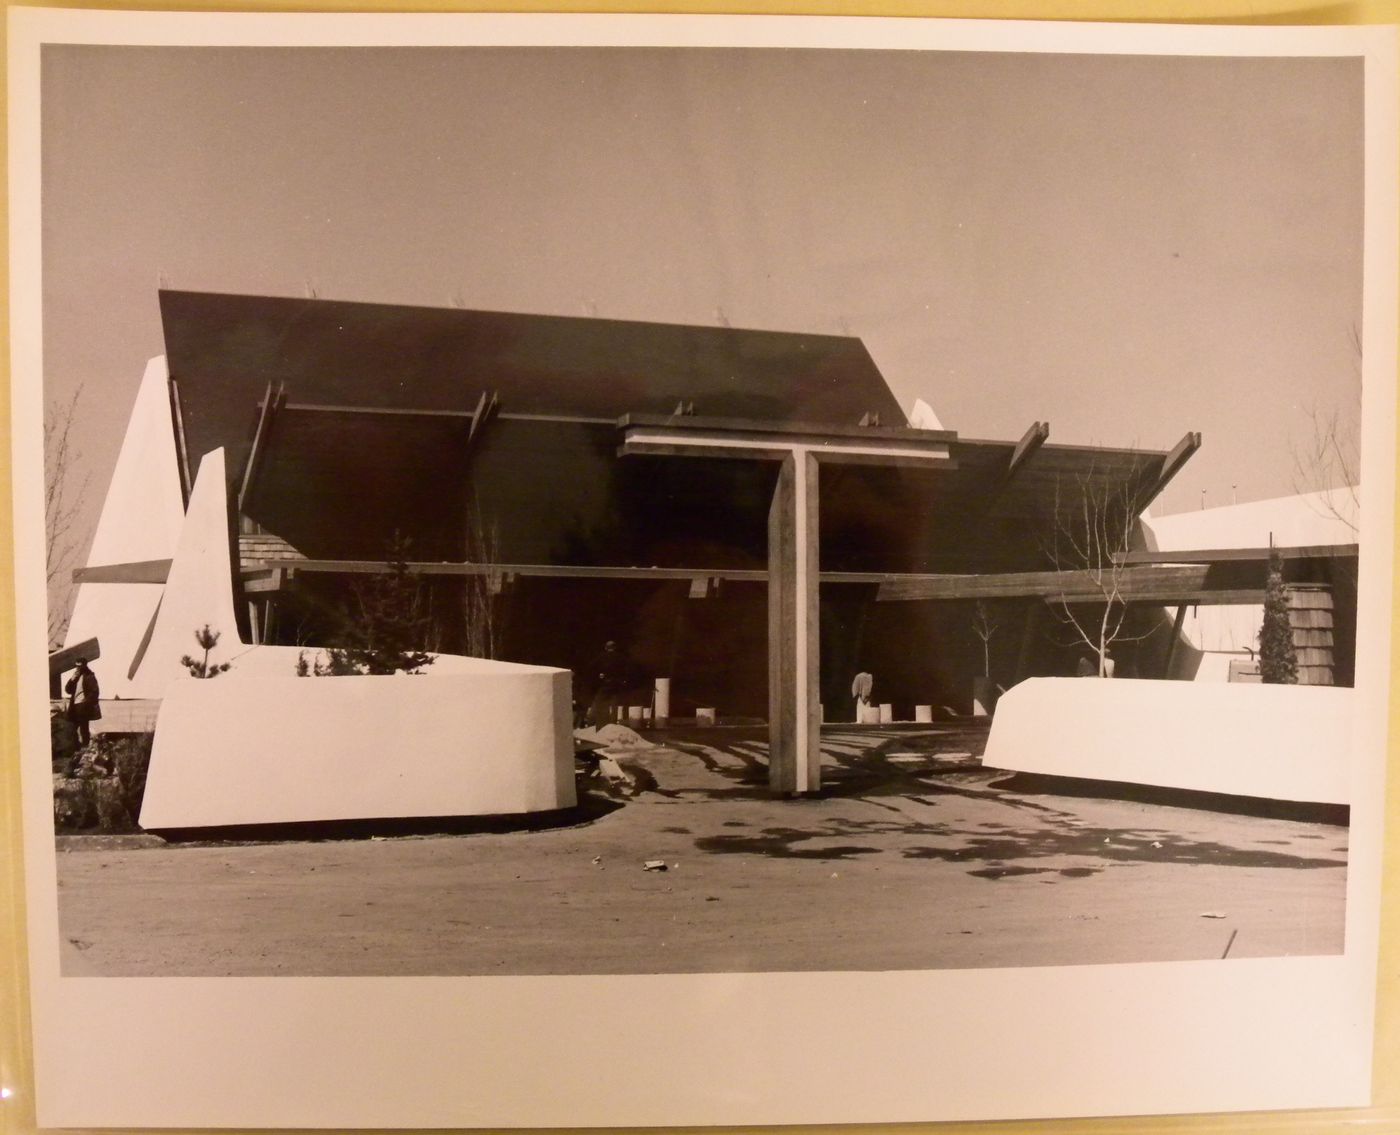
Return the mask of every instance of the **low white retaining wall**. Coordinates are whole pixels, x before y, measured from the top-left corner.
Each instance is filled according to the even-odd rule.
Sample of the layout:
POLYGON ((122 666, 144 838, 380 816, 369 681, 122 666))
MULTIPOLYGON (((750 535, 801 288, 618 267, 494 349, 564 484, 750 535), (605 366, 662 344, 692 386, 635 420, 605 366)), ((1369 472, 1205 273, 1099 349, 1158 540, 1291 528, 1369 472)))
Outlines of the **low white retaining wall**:
POLYGON ((211 680, 180 679, 169 686, 160 711, 140 823, 151 830, 238 825, 517 814, 558 809, 576 804, 571 733, 570 676, 567 671, 479 662, 468 673, 307 678, 222 676, 211 680))
POLYGON ((1015 771, 1195 790, 1286 801, 1331 804, 1349 804, 1352 690, 1341 688, 1078 678, 1031 678, 1001 696, 982 762, 988 766, 1015 771))

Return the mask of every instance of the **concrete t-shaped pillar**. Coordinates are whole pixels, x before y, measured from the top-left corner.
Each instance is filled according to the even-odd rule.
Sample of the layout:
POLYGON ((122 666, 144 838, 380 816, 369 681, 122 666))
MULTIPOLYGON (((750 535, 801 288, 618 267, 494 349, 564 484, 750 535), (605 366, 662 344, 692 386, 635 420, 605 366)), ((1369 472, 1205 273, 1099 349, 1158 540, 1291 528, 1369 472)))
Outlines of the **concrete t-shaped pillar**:
POLYGON ((769 514, 768 532, 769 782, 774 793, 794 795, 820 791, 819 471, 822 463, 956 467, 951 452, 952 432, 919 429, 790 424, 678 416, 631 415, 618 421, 623 434, 619 455, 706 457, 775 462, 779 470, 769 514))

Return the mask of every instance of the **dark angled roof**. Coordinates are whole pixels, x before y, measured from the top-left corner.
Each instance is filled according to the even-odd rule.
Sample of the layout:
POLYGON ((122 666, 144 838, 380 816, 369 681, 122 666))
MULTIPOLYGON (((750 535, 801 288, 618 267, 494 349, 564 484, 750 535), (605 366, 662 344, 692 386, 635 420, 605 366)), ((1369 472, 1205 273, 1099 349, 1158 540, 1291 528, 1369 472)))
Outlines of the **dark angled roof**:
POLYGON ((614 419, 628 413, 669 413, 682 401, 694 403, 697 415, 852 425, 868 411, 878 412, 886 424, 903 424, 902 411, 860 340, 851 337, 321 300, 161 291, 160 304, 170 373, 178 381, 190 460, 218 446, 227 447, 230 476, 241 469, 251 436, 251 417, 269 382, 285 384, 290 402, 471 411, 483 391, 497 391, 504 413, 557 414, 614 419))

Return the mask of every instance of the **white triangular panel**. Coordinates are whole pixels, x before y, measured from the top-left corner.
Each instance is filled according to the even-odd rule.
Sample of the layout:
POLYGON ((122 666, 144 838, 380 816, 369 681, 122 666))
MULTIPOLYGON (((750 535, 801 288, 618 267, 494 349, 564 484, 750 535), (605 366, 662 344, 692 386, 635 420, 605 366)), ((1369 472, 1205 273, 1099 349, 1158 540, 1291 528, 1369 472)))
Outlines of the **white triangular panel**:
POLYGON ((209 659, 214 664, 234 658, 246 649, 239 639, 234 609, 229 525, 224 450, 216 449, 202 459, 149 640, 141 654, 131 686, 131 697, 160 698, 171 681, 188 675, 180 660, 183 655, 203 656, 195 640, 195 631, 207 624, 222 635, 209 659))
POLYGON ((911 428, 941 431, 945 428, 936 414, 925 400, 921 398, 915 400, 908 416, 908 421, 911 428))
MULTIPOLYGON (((184 515, 165 358, 156 356, 146 366, 96 528, 86 566, 99 566, 169 559, 174 553, 184 515)), ((160 584, 83 583, 78 586, 64 644, 72 645, 97 637, 102 657, 94 668, 99 673, 104 697, 131 697, 127 675, 132 660, 149 626, 163 588, 160 584)))

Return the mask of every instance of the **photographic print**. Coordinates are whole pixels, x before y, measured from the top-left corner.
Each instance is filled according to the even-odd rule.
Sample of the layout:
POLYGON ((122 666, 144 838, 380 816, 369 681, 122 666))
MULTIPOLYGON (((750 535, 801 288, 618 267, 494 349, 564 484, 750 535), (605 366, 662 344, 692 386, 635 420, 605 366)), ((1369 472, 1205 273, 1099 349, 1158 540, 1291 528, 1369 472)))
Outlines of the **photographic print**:
POLYGON ((987 28, 860 20, 853 40, 825 21, 489 21, 298 25, 184 17, 127 26, 47 13, 22 29, 16 78, 38 101, 14 152, 36 236, 13 245, 35 288, 16 302, 15 414, 21 579, 35 601, 21 636, 38 1062, 52 1121, 339 1124, 868 1121, 1364 1102, 1375 942, 1392 498, 1394 251, 1374 230, 1393 190, 1368 138, 1393 61, 1362 34, 1182 40, 1045 33, 1052 51, 1012 50, 987 28), (182 1037, 229 1020, 330 1030, 338 988, 365 997, 361 1022, 418 1019, 438 1060, 463 1051, 463 1005, 494 1055, 458 1090, 427 1099, 405 1087, 352 1115, 325 1084, 248 1103, 86 1092, 60 1066, 83 1023, 137 1001, 182 1037), (1007 1005, 1029 1086, 1009 1099, 933 1080, 798 1100, 761 1076, 626 1094, 557 1073, 558 1048, 586 1029, 666 1067, 754 1029, 801 1061, 811 1046, 775 1041, 854 1016, 853 1036, 909 1035, 912 1060, 967 1036, 969 1061, 1003 1043, 978 1005, 1007 1005), (1048 1091, 1047 1024, 1069 1003, 1092 1025, 1128 1011, 1163 1034, 1180 1082, 1103 1084, 1083 1071, 1108 1042, 1090 1041, 1065 1092, 1048 1091), (1246 1035, 1253 1055, 1230 1085, 1188 1075, 1246 1035), (1346 1054, 1307 1081, 1287 1082, 1323 1035, 1346 1054), (522 1044, 542 1066, 475 1094, 522 1044), (665 1008, 698 1010, 689 1027, 663 1031, 665 1008), (1219 1029, 1190 1020, 1190 1005, 1217 1005, 1219 1029))

